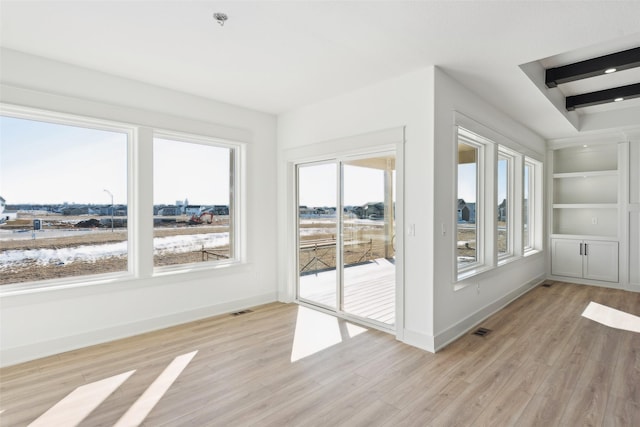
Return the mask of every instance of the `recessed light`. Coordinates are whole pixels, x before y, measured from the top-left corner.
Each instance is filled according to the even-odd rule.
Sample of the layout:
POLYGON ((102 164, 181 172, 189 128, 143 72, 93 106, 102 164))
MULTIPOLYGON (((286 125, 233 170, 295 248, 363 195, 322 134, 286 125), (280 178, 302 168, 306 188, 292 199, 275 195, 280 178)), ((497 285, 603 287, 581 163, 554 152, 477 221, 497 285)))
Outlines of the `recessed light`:
POLYGON ((615 97, 614 102, 619 102, 624 100, 624 98, 622 97, 617 97, 619 98, 616 98, 615 97))
POLYGON ((584 143, 583 148, 587 148, 588 146, 589 145, 585 144, 584 143))
POLYGON ((617 69, 615 68, 609 68, 605 70, 604 73, 607 74, 613 73, 617 71, 617 69))

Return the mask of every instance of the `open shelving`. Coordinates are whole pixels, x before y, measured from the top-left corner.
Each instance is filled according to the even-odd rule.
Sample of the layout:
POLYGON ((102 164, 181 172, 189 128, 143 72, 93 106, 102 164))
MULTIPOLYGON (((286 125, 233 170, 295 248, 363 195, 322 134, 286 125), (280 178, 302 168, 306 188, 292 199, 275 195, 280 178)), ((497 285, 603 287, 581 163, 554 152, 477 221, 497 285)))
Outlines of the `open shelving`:
POLYGON ((606 237, 617 239, 618 230, 619 186, 618 153, 617 144, 569 147, 553 150, 552 229, 552 237, 572 236, 593 237, 606 237))

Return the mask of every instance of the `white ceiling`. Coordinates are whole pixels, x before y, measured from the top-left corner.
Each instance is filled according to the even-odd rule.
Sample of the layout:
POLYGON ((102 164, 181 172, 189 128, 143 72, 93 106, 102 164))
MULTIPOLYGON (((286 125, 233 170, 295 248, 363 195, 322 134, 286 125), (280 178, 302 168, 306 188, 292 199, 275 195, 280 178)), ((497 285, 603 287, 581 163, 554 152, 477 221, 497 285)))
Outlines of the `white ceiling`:
POLYGON ((10 1, 0 0, 0 44, 5 47, 258 110, 277 114, 425 66, 438 65, 460 82, 505 112, 546 138, 574 135, 576 131, 566 118, 528 78, 518 65, 546 58, 571 58, 571 52, 600 55, 604 46, 640 45, 640 1, 468 1, 252 1, 217 2, 201 1, 10 1), (223 28, 212 19, 213 12, 224 12, 230 17, 223 28))

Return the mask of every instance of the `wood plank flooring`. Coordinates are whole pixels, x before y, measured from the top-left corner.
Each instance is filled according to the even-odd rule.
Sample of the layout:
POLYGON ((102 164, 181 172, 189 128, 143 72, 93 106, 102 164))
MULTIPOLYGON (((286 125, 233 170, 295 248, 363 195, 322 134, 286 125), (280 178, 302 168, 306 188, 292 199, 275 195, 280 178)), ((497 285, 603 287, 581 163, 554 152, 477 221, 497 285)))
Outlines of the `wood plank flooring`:
POLYGON ((75 390, 86 385, 96 388, 100 381, 112 378, 119 381, 112 393, 103 390, 83 397, 94 402, 94 411, 77 405, 57 416, 72 418, 82 411, 91 413, 79 422, 81 426, 113 426, 132 407, 152 406, 151 412, 137 413, 145 426, 565 426, 640 426, 640 334, 612 328, 580 316, 590 300, 640 316, 640 294, 594 287, 555 282, 551 288, 538 287, 481 324, 492 331, 486 338, 467 334, 436 355, 402 344, 383 332, 359 328, 295 305, 269 304, 241 316, 221 316, 0 369, 0 426, 27 426, 75 390), (182 358, 184 370, 173 372, 174 382, 158 386, 157 381, 167 376, 167 367, 184 355, 197 351, 191 360, 182 358), (314 344, 308 356, 292 362, 293 347, 314 344), (133 371, 130 376, 115 377, 133 371), (313 340, 300 340, 313 335, 313 340), (161 389, 167 392, 146 392, 161 389))

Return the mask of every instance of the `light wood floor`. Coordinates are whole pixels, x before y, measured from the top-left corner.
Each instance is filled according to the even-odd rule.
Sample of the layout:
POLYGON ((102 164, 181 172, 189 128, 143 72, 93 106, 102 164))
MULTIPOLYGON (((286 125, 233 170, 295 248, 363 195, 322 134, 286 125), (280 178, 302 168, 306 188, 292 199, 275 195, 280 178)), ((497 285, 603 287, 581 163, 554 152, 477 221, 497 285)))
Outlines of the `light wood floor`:
MULTIPOLYGON (((76 388, 135 370, 79 424, 85 426, 113 426, 177 357, 198 350, 165 393, 154 388, 160 400, 142 423, 151 426, 361 426, 640 426, 640 334, 611 328, 580 316, 590 300, 640 316, 640 294, 555 282, 551 288, 538 287, 480 325, 493 330, 486 338, 468 334, 435 355, 403 344, 383 332, 357 328, 332 318, 315 323, 301 320, 307 309, 294 305, 272 304, 256 308, 254 312, 238 316, 227 315, 55 356, 0 370, 1 387, 0 414, 1 426, 22 426, 33 422, 76 388), (292 363, 292 348, 306 343, 328 346, 292 363)), ((315 311, 310 320, 322 318, 315 311)))

